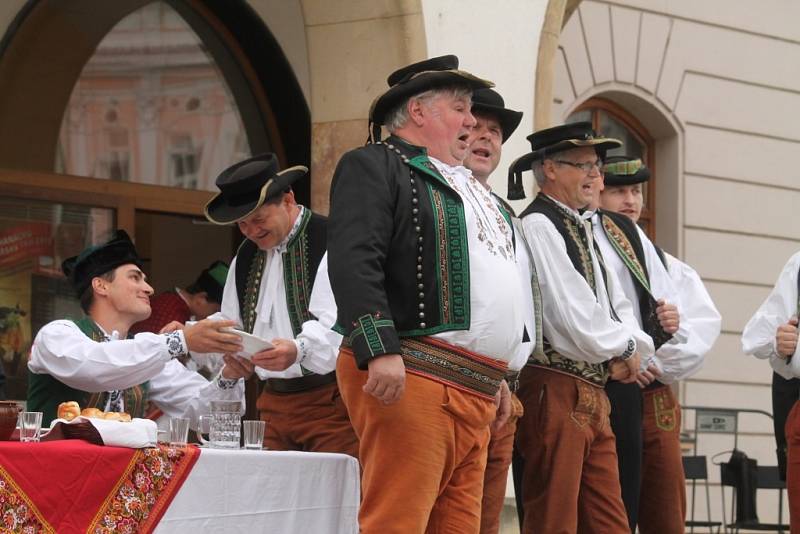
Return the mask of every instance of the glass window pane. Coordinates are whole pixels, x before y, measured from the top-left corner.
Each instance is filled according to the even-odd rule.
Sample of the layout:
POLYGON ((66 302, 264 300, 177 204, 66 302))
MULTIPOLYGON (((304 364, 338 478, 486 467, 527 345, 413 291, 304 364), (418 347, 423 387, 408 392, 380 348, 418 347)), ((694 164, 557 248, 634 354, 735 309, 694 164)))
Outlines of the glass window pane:
POLYGON ((619 148, 607 151, 609 156, 622 155, 626 155, 635 158, 641 158, 646 164, 646 145, 637 137, 633 131, 628 128, 621 122, 611 115, 601 109, 599 112, 599 133, 608 137, 614 138, 623 142, 623 146, 619 148))
POLYGON ((56 171, 70 174, 191 189, 215 190, 214 180, 220 170, 250 155, 250 150, 239 111, 222 74, 198 36, 176 11, 164 2, 152 2, 124 18, 105 36, 84 68, 71 96, 61 127, 56 171))
POLYGON ((567 117, 566 123, 583 122, 592 122, 592 112, 589 108, 584 110, 574 112, 567 117))
POLYGON ((77 254, 87 246, 107 241, 114 228, 114 211, 109 209, 0 197, 0 360, 7 378, 6 393, 10 399, 25 399, 27 388, 27 359, 33 336, 45 324, 53 319, 71 317, 80 318, 82 314, 74 291, 61 272, 60 265, 63 260, 77 254))

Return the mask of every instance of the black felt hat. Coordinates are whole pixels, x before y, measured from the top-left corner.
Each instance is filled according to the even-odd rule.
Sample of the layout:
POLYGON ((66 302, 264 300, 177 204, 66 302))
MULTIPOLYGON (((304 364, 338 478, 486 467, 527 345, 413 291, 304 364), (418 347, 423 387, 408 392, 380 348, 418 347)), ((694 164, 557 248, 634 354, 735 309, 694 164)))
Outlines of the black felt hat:
POLYGON ((629 156, 612 156, 607 159, 603 169, 604 179, 605 186, 620 186, 631 185, 645 182, 649 180, 650 176, 650 171, 639 158, 633 158, 629 156))
POLYGON ((202 271, 193 285, 201 289, 207 293, 208 299, 217 303, 221 303, 223 294, 224 287, 226 282, 229 269, 229 265, 222 261, 215 261, 206 269, 202 271))
POLYGON ((474 91, 472 97, 472 110, 473 114, 483 114, 495 117, 501 126, 504 143, 517 128, 523 116, 522 112, 505 108, 505 104, 501 95, 492 89, 488 88, 482 88, 474 91))
POLYGON ((89 247, 76 256, 68 258, 62 262, 62 270, 72 284, 79 296, 90 286, 93 278, 100 276, 122 265, 133 264, 141 268, 142 261, 127 233, 123 230, 117 230, 111 240, 103 244, 89 247))
POLYGON ((374 101, 369 113, 370 122, 376 125, 383 125, 389 113, 405 100, 415 95, 434 88, 452 86, 464 86, 471 89, 486 88, 494 86, 492 82, 479 78, 465 71, 458 70, 459 60, 455 55, 446 55, 429 59, 406 66, 392 73, 387 79, 389 89, 374 101))
POLYGON ((535 132, 527 137, 531 145, 532 151, 514 161, 509 169, 508 180, 508 198, 512 200, 525 198, 521 173, 530 169, 531 163, 544 159, 549 155, 566 150, 583 147, 593 147, 601 154, 610 149, 622 146, 622 142, 616 139, 600 136, 593 130, 590 122, 575 122, 545 129, 535 132))
POLYGON ((221 191, 207 203, 204 211, 207 219, 213 223, 223 225, 234 223, 248 216, 268 200, 282 194, 298 179, 307 174, 308 170, 305 166, 294 166, 279 172, 277 157, 272 152, 255 156, 235 164, 223 171, 216 179, 216 185, 221 191))

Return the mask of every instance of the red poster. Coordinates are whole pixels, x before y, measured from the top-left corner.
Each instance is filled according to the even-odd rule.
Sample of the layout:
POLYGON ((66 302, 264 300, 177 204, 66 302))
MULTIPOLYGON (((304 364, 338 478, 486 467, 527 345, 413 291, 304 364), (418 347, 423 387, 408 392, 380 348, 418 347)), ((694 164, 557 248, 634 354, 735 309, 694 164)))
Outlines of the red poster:
POLYGON ((0 267, 7 267, 21 263, 29 259, 44 255, 52 255, 53 249, 53 241, 50 223, 36 222, 30 222, 0 231, 0 267))

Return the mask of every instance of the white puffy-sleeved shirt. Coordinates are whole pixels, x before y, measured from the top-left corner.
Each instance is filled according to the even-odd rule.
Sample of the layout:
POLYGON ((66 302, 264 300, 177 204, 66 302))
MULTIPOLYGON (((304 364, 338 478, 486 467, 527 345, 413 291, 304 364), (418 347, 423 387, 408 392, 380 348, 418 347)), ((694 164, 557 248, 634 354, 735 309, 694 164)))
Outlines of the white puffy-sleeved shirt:
POLYGON ((742 336, 742 348, 745 354, 749 354, 761 359, 768 359, 774 371, 786 379, 797 378, 791 369, 786 360, 778 356, 776 346, 776 336, 778 327, 788 322, 790 318, 798 314, 798 271, 800 267, 800 251, 791 257, 782 270, 775 285, 770 293, 744 328, 742 336))
MULTIPOLYGON (((624 354, 632 339, 642 359, 649 359, 654 351, 653 340, 638 328, 631 303, 622 291, 619 280, 613 269, 605 269, 608 277, 605 281, 595 250, 590 246, 591 259, 597 282, 597 296, 587 282, 575 268, 567 253, 566 245, 562 236, 546 216, 539 213, 533 213, 522 218, 522 228, 536 266, 543 307, 542 314, 543 334, 557 352, 570 359, 596 364, 624 354), (622 322, 612 319, 611 306, 622 322)), ((583 215, 553 199, 585 226, 593 213, 586 211, 583 215)))
POLYGON ((118 339, 118 332, 104 333, 109 341, 97 342, 86 336, 74 322, 67 320, 57 320, 46 325, 38 332, 32 347, 28 368, 31 373, 50 375, 72 388, 92 393, 122 390, 149 382, 148 399, 153 402, 169 417, 188 417, 196 429, 198 415, 210 412, 209 401, 214 400, 244 400, 244 385, 242 380, 230 381, 219 377, 210 382, 197 373, 187 369, 173 357, 186 352, 186 346, 181 332, 167 334, 139 333, 131 339, 118 339))
MULTIPOLYGON (((279 245, 267 251, 256 308, 258 310, 252 334, 267 340, 278 338, 294 340, 297 348, 297 361, 284 371, 270 371, 256 366, 256 372, 261 379, 303 377, 302 367, 318 374, 326 374, 334 371, 342 336, 331 329, 336 320, 337 310, 328 275, 327 262, 327 252, 323 255, 317 271, 309 303, 308 311, 317 319, 304 322, 298 335, 294 336, 288 309, 283 271, 283 255, 289 242, 297 232, 302 221, 304 207, 300 206, 301 210, 289 234, 279 245)), ((236 284, 236 257, 230 266, 224 290, 220 312, 208 318, 217 320, 232 320, 241 326, 242 322, 236 284)), ((197 355, 202 362, 203 355, 197 355)))
POLYGON ((681 326, 679 331, 686 329, 685 339, 679 342, 664 344, 657 352, 654 359, 662 374, 658 381, 668 384, 690 377, 702 367, 705 356, 711 349, 721 332, 721 316, 697 272, 691 266, 664 252, 668 266, 668 271, 678 292, 677 302, 679 309, 681 326))

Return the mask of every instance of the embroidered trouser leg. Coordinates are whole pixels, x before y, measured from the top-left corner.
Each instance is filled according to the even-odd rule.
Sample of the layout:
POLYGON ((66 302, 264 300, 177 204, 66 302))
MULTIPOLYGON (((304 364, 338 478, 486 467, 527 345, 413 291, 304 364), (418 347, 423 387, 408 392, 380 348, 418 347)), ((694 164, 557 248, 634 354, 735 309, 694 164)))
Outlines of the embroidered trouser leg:
POLYGON ((641 389, 637 383, 624 384, 616 381, 609 381, 605 389, 611 405, 610 422, 615 438, 622 498, 626 511, 631 532, 635 531, 639 507, 642 471, 642 396, 641 389))
POLYGON ((643 391, 643 441, 642 486, 639 511, 639 529, 642 534, 664 534, 683 533, 685 529, 686 498, 685 481, 680 444, 681 413, 679 404, 670 386, 663 385, 643 391))
POLYGON ((293 393, 277 393, 264 389, 258 399, 257 405, 261 419, 266 421, 265 446, 272 450, 293 450, 313 452, 329 452, 342 453, 357 457, 358 443, 336 383, 331 383, 310 390, 293 393))
POLYGON ((487 463, 484 476, 483 493, 481 509, 481 534, 497 534, 499 530, 500 520, 505 498, 509 467, 511 463, 514 439, 518 419, 522 414, 522 406, 516 395, 512 394, 511 398, 512 408, 512 413, 508 421, 502 428, 491 432, 491 438, 488 446, 487 463))
POLYGON ((785 430, 787 445, 787 478, 786 483, 789 503, 790 525, 792 534, 800 534, 800 400, 794 404, 786 420, 785 430))
POLYGON ((357 369, 352 352, 342 348, 337 363, 337 380, 359 442, 359 457, 362 467, 362 502, 359 514, 361 534, 413 534, 432 533, 473 534, 479 531, 482 487, 489 433, 488 426, 495 416, 495 407, 491 401, 421 376, 406 374, 405 392, 399 401, 387 406, 362 391, 369 373, 357 369))
POLYGON ((518 394, 523 405, 524 413, 518 424, 517 445, 524 460, 523 487, 524 517, 522 533, 566 534, 570 533, 629 534, 626 514, 621 498, 614 436, 609 425, 609 403, 604 390, 569 375, 541 368, 527 367, 522 372, 518 394))

